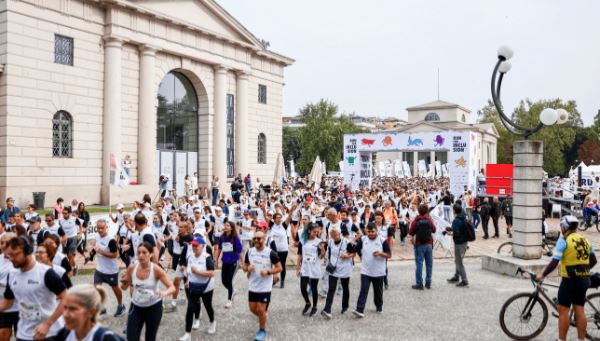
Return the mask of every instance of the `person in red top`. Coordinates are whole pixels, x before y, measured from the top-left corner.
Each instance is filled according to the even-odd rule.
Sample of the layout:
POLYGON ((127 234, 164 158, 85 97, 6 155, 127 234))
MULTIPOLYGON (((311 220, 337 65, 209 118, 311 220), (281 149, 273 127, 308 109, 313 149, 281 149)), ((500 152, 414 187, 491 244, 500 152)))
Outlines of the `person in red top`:
POLYGON ((415 273, 416 277, 416 284, 411 287, 414 289, 419 290, 423 290, 423 284, 422 273, 423 261, 425 261, 426 271, 425 288, 430 289, 431 287, 433 259, 432 253, 433 239, 433 235, 436 231, 435 224, 429 216, 429 209, 427 205, 422 203, 418 208, 419 215, 412 222, 408 233, 412 238, 411 240, 414 246, 415 254, 416 269, 415 273))

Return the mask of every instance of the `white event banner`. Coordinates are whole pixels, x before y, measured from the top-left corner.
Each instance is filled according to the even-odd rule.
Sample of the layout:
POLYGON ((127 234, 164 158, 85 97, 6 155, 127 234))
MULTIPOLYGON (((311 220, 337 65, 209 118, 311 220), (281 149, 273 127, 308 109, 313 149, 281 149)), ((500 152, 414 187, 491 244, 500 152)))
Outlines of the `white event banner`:
MULTIPOLYGON (((442 165, 441 175, 446 173, 444 168, 447 168, 447 174, 450 178, 450 185, 453 195, 459 195, 463 193, 465 187, 475 191, 475 180, 477 173, 478 161, 476 155, 477 138, 475 134, 470 132, 448 131, 439 132, 411 133, 400 133, 388 132, 344 135, 343 175, 345 184, 350 184, 353 190, 357 190, 360 185, 369 186, 373 175, 372 153, 388 151, 413 152, 423 151, 448 152, 448 165, 442 165)), ((410 169, 405 161, 401 163, 403 176, 410 177, 410 169)), ((379 172, 383 175, 391 174, 391 165, 386 165, 385 172, 379 172)), ((400 168, 394 164, 396 170, 400 168)), ((435 173, 440 173, 437 168, 435 173)), ((397 170, 395 175, 399 176, 397 170)))

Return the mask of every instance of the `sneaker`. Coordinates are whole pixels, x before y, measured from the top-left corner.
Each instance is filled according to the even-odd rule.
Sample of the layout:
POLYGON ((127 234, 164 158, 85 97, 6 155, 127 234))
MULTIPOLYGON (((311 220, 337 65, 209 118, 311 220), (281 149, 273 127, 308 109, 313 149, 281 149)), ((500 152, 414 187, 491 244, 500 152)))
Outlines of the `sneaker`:
POLYGON ((364 313, 357 311, 359 310, 355 310, 351 313, 353 313, 353 315, 359 318, 363 318, 364 317, 364 313))
POLYGON ((185 333, 182 337, 177 340, 181 341, 191 341, 191 334, 189 333, 185 333))
POLYGON ((257 332, 257 333, 255 337, 255 341, 264 341, 266 339, 267 335, 266 331, 261 329, 257 332))
POLYGON ((216 326, 216 321, 209 323, 208 330, 207 329, 208 334, 215 334, 216 332, 217 324, 216 326))
POLYGON ((173 299, 171 302, 171 304, 175 309, 177 306, 177 300, 173 299))
POLYGON ((382 309, 377 309, 376 312, 378 314, 383 314, 383 309, 381 308, 382 309))
POLYGON ((225 303, 224 308, 229 309, 232 307, 232 301, 230 300, 228 300, 226 304, 225 303))
POLYGON ((431 289, 431 284, 426 284, 425 287, 427 289, 431 289))
POLYGON ((305 304, 305 306, 302 312, 302 315, 306 316, 311 308, 311 305, 309 304, 305 304))
POLYGON ((194 321, 192 325, 192 329, 194 330, 198 330, 200 327, 200 320, 198 319, 194 319, 194 321))
POLYGON ((326 298, 327 297, 327 293, 325 292, 319 292, 319 297, 324 298, 326 298))
POLYGON ((121 304, 117 306, 117 309, 114 315, 114 317, 119 317, 124 315, 125 313, 126 308, 124 304, 121 304))
POLYGON ((411 286, 413 287, 410 288, 417 290, 422 290, 425 288, 421 285, 415 285, 417 284, 411 286))
POLYGON ((341 313, 341 315, 343 315, 347 312, 348 308, 342 308, 341 313))
POLYGON ((321 312, 321 316, 322 314, 325 318, 329 319, 333 318, 332 317, 331 313, 324 310, 322 310, 321 312))
POLYGON ((469 283, 464 281, 459 282, 461 283, 456 284, 457 287, 469 287, 469 283))
POLYGON ((315 316, 317 312, 317 308, 315 307, 313 307, 310 312, 310 315, 308 316, 312 317, 315 316))
POLYGON ((451 283, 457 283, 459 282, 459 278, 455 276, 446 280, 448 281, 446 282, 451 283))

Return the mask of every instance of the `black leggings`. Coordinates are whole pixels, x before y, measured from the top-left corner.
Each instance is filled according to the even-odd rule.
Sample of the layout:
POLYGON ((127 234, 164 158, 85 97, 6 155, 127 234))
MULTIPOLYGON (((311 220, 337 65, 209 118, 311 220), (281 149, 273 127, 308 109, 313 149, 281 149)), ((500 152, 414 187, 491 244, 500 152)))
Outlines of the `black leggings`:
POLYGON ((317 308, 318 298, 318 283, 319 279, 317 278, 315 279, 303 276, 302 276, 300 280, 301 293, 306 303, 306 304, 310 304, 310 302, 307 289, 310 282, 310 285, 312 297, 313 303, 313 307, 317 308))
POLYGON ((227 288, 228 294, 228 300, 232 300, 233 290, 233 280, 237 266, 237 263, 234 263, 230 264, 222 264, 221 278, 223 285, 227 288))
MULTIPOLYGON (((201 318, 200 317, 200 305, 197 305, 197 309, 194 312, 194 317, 197 319, 201 318)), ((190 292, 189 287, 186 287, 185 290, 186 299, 189 301, 190 296, 190 292)), ((183 280, 183 282, 187 282, 187 278, 184 277, 183 280)))
POLYGON ((399 223, 400 231, 400 240, 403 241, 404 241, 408 233, 408 224, 406 223, 399 223))
POLYGON ((277 252, 277 253, 282 265, 282 269, 280 273, 280 285, 283 286, 285 280, 286 274, 286 262, 288 254, 288 251, 284 251, 286 252, 277 252))
POLYGON ((196 312, 200 311, 201 307, 200 299, 202 299, 202 303, 203 303, 209 317, 210 322, 214 322, 214 310, 212 304, 213 294, 214 290, 200 294, 190 293, 188 301, 187 309, 185 317, 185 331, 189 333, 192 329, 193 318, 196 312))
POLYGON ((127 323, 127 341, 139 341, 140 339, 142 329, 145 324, 145 341, 155 341, 157 338, 157 334, 162 317, 163 312, 162 309, 162 300, 151 306, 147 307, 140 307, 133 304, 131 305, 127 323))
MULTIPOLYGON (((337 289, 338 277, 332 276, 334 275, 329 275, 329 286, 327 294, 326 302, 325 306, 323 310, 329 313, 331 312, 331 308, 336 290, 337 289)), ((349 305, 349 282, 350 278, 339 278, 340 280, 343 291, 342 300, 342 309, 344 310, 348 309, 349 305)))

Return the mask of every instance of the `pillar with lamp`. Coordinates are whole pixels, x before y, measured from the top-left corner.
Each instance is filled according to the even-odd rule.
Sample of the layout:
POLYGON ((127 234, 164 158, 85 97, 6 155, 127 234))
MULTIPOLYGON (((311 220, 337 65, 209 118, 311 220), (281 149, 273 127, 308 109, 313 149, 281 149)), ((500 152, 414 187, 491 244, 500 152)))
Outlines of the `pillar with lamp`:
POLYGON ((498 59, 493 72, 491 83, 492 98, 502 124, 510 133, 522 137, 523 140, 515 141, 513 145, 513 164, 514 168, 513 183, 513 257, 524 259, 539 259, 542 255, 541 245, 542 241, 542 186, 544 173, 543 168, 543 141, 530 140, 530 137, 544 127, 567 122, 569 118, 569 113, 563 109, 546 108, 540 113, 539 122, 535 127, 526 127, 516 123, 505 115, 500 97, 502 82, 504 77, 511 68, 510 60, 513 55, 513 51, 505 45, 498 49, 497 55, 498 59))

